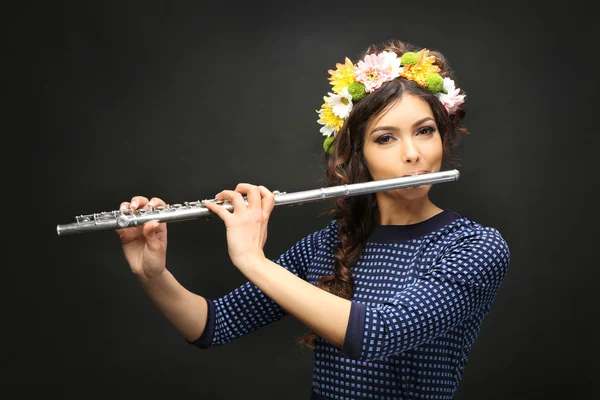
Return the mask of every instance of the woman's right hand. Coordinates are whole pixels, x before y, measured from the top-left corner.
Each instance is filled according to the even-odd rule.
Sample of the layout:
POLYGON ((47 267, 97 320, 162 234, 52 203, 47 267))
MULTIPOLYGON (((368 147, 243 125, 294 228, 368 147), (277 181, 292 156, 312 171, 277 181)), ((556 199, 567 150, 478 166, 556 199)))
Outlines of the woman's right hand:
MULTIPOLYGON (((166 269, 167 230, 166 223, 159 223, 155 220, 147 222, 140 226, 136 227, 124 228, 115 230, 119 235, 125 257, 130 266, 133 273, 140 277, 148 279, 158 276, 163 273, 166 269)), ((149 201, 146 197, 140 196, 135 196, 128 202, 122 202, 119 209, 125 209, 130 208, 133 210, 167 205, 162 199, 154 197, 149 201)))

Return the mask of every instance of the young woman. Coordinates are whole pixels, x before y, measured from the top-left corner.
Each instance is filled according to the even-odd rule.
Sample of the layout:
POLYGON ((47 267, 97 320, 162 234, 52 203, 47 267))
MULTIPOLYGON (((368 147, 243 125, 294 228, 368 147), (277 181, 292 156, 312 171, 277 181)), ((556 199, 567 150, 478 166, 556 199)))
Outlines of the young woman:
MULTIPOLYGON (((167 224, 150 221, 141 227, 118 230, 126 259, 152 301, 189 342, 203 349, 222 345, 291 313, 309 329, 300 342, 316 351, 310 399, 451 399, 457 390, 468 355, 505 276, 510 260, 509 247, 496 228, 487 227, 431 202, 428 185, 335 199, 329 224, 302 239, 277 259, 269 260, 264 253, 269 217, 274 206, 274 194, 263 186, 241 183, 233 190, 224 190, 214 197, 231 201, 234 208, 232 212, 212 202, 204 204, 225 222, 229 257, 249 281, 219 299, 206 299, 183 288, 165 267, 167 240, 167 224)), ((333 186, 439 171, 444 163, 453 164, 451 150, 468 131, 462 124, 465 95, 455 85, 451 68, 440 53, 394 40, 368 48, 357 64, 347 59, 329 72, 332 88, 319 112, 318 122, 322 125, 328 182, 333 186)), ((120 207, 136 209, 166 205, 161 199, 136 196, 120 207)))

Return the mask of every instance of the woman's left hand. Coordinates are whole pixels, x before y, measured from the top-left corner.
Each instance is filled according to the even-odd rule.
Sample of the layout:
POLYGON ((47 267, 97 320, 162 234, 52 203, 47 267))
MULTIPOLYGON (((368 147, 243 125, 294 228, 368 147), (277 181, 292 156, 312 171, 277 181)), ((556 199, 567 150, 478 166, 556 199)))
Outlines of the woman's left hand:
POLYGON ((219 216, 225 222, 229 256, 233 263, 238 269, 242 269, 254 262, 265 258, 263 249, 267 239, 267 229, 269 218, 275 203, 273 193, 263 186, 257 186, 245 183, 239 183, 235 190, 224 190, 214 197, 218 200, 229 200, 233 206, 233 213, 221 206, 208 201, 204 203, 207 209, 219 216), (243 194, 245 194, 248 205, 244 202, 243 194))

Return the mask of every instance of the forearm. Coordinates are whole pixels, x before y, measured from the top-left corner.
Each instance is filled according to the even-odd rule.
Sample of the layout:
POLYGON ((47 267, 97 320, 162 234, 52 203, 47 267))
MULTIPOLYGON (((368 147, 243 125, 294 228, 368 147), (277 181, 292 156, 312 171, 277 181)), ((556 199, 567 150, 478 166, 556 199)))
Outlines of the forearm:
POLYGON ((207 315, 207 303, 204 298, 191 292, 181 285, 169 271, 165 270, 163 274, 150 280, 141 276, 136 276, 143 289, 159 310, 166 318, 187 340, 192 341, 200 337, 204 329, 207 315))
POLYGON ((269 297, 320 336, 336 347, 342 349, 350 315, 351 301, 337 296, 320 289, 266 258, 262 258, 241 269, 242 273, 269 297))

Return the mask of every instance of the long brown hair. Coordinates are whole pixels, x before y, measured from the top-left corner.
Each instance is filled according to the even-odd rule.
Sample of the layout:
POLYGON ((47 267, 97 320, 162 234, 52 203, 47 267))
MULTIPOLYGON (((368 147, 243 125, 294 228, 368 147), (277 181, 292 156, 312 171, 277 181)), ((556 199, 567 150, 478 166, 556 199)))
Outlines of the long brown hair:
MULTIPOLYGON (((332 154, 324 152, 327 184, 333 186, 372 181, 373 179, 364 162, 362 151, 366 127, 372 118, 381 114, 406 93, 419 97, 430 105, 440 132, 443 146, 443 159, 447 165, 459 166, 459 158, 450 151, 458 146, 461 135, 471 134, 461 123, 466 111, 461 108, 454 114, 448 115, 442 103, 428 90, 420 87, 416 82, 400 77, 386 83, 354 104, 351 112, 340 131, 334 137, 332 154)), ((353 196, 334 199, 332 208, 325 212, 338 222, 339 230, 339 242, 334 251, 335 260, 332 273, 321 278, 317 285, 321 289, 346 299, 351 299, 354 289, 353 273, 351 269, 359 259, 365 242, 374 228, 378 211, 375 194, 360 196, 353 196)), ((381 52, 386 50, 395 52, 399 57, 407 51, 420 51, 419 47, 397 40, 391 40, 381 44, 369 46, 361 58, 368 54, 381 52)), ((436 64, 440 69, 440 76, 454 79, 453 72, 442 54, 431 49, 429 54, 436 57, 436 64)), ((312 331, 300 338, 299 343, 313 350, 318 335, 312 331)))

